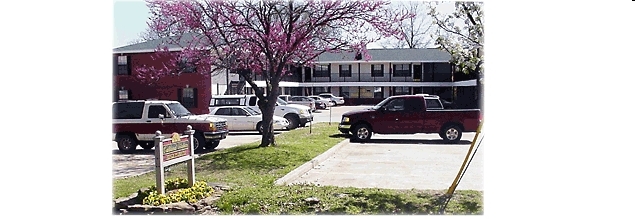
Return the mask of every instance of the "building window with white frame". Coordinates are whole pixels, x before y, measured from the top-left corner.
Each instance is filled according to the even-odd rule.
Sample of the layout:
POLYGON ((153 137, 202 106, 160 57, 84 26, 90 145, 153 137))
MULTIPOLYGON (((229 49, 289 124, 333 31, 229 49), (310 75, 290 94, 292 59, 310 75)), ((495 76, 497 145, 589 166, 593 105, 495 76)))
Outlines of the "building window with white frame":
POLYGON ((313 76, 314 77, 328 77, 330 76, 330 72, 329 65, 316 65, 314 69, 313 76))
POLYGON ((131 57, 127 56, 119 55, 121 56, 117 56, 117 65, 116 72, 117 70, 117 75, 130 75, 130 58, 131 57))
POLYGON ((372 64, 371 67, 371 76, 374 77, 384 77, 384 68, 383 64, 372 64))
POLYGON ((410 87, 394 87, 394 90, 393 95, 409 95, 410 93, 410 87))
POLYGON ((339 65, 339 77, 352 77, 351 66, 352 65, 339 65))
POLYGON ((393 76, 396 77, 407 77, 411 76, 410 64, 396 64, 394 65, 393 66, 393 76))
POLYGON ((118 91, 118 99, 121 100, 129 100, 129 94, 130 94, 129 90, 122 89, 118 91))

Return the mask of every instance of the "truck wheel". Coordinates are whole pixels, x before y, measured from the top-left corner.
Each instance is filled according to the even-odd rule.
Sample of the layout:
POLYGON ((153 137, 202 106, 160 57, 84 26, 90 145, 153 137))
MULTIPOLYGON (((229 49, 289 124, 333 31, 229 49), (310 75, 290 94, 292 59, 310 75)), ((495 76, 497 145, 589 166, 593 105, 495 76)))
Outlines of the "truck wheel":
POLYGON ((199 153, 203 150, 206 143, 205 144, 205 140, 204 135, 197 131, 194 135, 194 151, 195 153, 199 153))
POLYGON ((442 129, 440 133, 439 133, 441 138, 442 137, 445 142, 450 143, 458 143, 460 140, 462 136, 462 132, 461 128, 456 125, 449 125, 442 129))
POLYGON ((289 124, 288 129, 291 130, 298 128, 298 126, 300 122, 298 116, 294 114, 288 114, 283 117, 288 120, 289 124))
POLYGON ((140 145, 144 150, 151 150, 154 146, 154 142, 141 142, 140 145))
POLYGON ((212 150, 210 149, 214 149, 219 146, 220 142, 221 141, 212 141, 211 143, 206 146, 206 148, 212 150))
POLYGON ((300 122, 299 127, 305 127, 306 125, 306 123, 301 123, 300 122))
POLYGON ((364 124, 359 124, 354 127, 352 131, 352 140, 355 141, 363 142, 367 141, 371 138, 372 134, 372 131, 368 125, 364 124))
POLYGON ((259 133, 260 134, 262 135, 264 131, 264 127, 262 126, 262 122, 258 122, 256 126, 256 129, 259 133))
POLYGON ((116 140, 119 151, 126 154, 130 154, 136 151, 137 142, 136 139, 128 135, 117 135, 117 139, 116 140))

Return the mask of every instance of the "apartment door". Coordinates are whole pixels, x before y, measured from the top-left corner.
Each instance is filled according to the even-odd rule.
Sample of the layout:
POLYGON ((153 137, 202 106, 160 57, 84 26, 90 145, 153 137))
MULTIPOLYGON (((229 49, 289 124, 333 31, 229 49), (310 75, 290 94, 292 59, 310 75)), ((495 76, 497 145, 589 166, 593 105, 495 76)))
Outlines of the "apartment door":
POLYGON ((422 77, 422 65, 413 65, 413 81, 421 81, 422 77))

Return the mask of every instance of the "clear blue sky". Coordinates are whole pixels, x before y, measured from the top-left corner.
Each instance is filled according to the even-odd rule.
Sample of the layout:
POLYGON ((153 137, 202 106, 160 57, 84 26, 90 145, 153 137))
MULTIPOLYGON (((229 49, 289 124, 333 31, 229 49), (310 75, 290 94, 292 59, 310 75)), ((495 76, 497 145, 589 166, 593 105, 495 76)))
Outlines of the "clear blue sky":
POLYGON ((131 41, 139 38, 139 34, 143 32, 146 28, 149 15, 149 11, 144 0, 129 0, 125 1, 121 0, 114 0, 114 35, 113 48, 123 46, 127 44, 131 41))
MULTIPOLYGON (((148 7, 146 5, 145 1, 141 0, 114 0, 114 35, 113 48, 127 45, 132 41, 140 38, 139 35, 146 30, 149 13, 148 7)), ((448 3, 444 3, 439 6, 438 11, 444 13, 453 10, 453 2, 448 3)), ((368 48, 379 48, 378 45, 370 44, 368 48)))

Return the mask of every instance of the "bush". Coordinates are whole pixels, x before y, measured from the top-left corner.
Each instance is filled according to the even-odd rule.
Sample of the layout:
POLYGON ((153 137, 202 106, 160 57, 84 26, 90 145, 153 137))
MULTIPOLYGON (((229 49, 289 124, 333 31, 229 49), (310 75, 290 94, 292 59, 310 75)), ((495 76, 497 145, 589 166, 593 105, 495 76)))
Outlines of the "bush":
POLYGON ((195 182, 194 187, 188 188, 188 184, 187 180, 181 178, 177 178, 173 179, 166 180, 165 186, 166 188, 166 194, 159 194, 155 186, 150 187, 149 190, 140 193, 138 197, 143 200, 143 205, 152 205, 156 206, 164 204, 173 203, 183 201, 190 203, 193 203, 203 198, 210 196, 214 191, 212 187, 208 186, 206 182, 201 181, 195 182))

